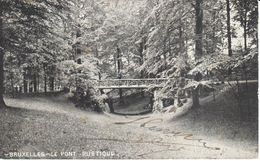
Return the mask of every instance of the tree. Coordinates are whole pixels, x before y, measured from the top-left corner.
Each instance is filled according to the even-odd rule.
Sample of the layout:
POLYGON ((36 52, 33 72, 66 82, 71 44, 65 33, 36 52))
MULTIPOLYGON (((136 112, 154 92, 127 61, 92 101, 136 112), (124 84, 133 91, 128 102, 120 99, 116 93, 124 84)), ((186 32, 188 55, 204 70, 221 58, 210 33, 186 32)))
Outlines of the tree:
POLYGON ((206 0, 203 4, 203 48, 206 55, 210 54, 219 53, 223 52, 224 37, 226 37, 226 22, 224 21, 226 16, 226 11, 224 8, 225 4, 222 0, 215 1, 206 0))
POLYGON ((245 0, 234 0, 234 5, 237 12, 237 15, 233 18, 236 20, 240 22, 240 24, 243 28, 244 34, 243 33, 244 41, 244 50, 245 54, 248 54, 248 36, 252 36, 253 38, 253 42, 256 43, 257 41, 257 30, 258 8, 258 4, 257 0, 249 0, 251 1, 245 0))
POLYGON ((202 44, 203 38, 203 10, 202 8, 203 0, 196 0, 195 5, 195 18, 196 22, 195 31, 196 36, 195 41, 195 55, 196 59, 199 59, 203 54, 203 42, 202 44))
POLYGON ((231 56, 232 56, 232 45, 231 34, 230 19, 230 0, 226 0, 226 4, 227 18, 227 30, 228 44, 228 55, 231 56))
MULTIPOLYGON (((195 60, 197 60, 201 58, 203 54, 203 10, 202 8, 203 0, 196 0, 195 3, 195 23, 196 21, 195 30, 195 60)), ((195 86, 193 90, 192 88, 192 93, 193 107, 195 108, 200 106, 199 102, 198 85, 196 88, 195 86)), ((194 77, 195 77, 194 80, 197 81, 201 81, 197 79, 196 80, 196 75, 200 74, 201 73, 197 73, 194 77)))
POLYGON ((3 29, 3 11, 2 7, 5 6, 1 0, 0 2, 0 7, 1 5, 0 10, 0 107, 4 107, 6 106, 3 98, 4 90, 4 53, 5 55, 4 50, 4 46, 3 29))
MULTIPOLYGON (((0 106, 6 106, 3 99, 3 95, 5 91, 4 82, 5 75, 4 74, 4 57, 6 50, 7 52, 7 46, 10 44, 7 42, 10 42, 4 34, 4 20, 6 20, 6 12, 9 12, 9 15, 12 16, 16 16, 16 12, 10 12, 13 11, 14 6, 16 5, 18 10, 22 13, 23 16, 28 14, 27 9, 33 6, 30 5, 25 2, 21 1, 15 2, 7 1, 3 1, 1 0, 0 3, 0 106)), ((32 14, 39 15, 40 11, 39 12, 35 11, 32 7, 32 14)), ((12 34, 11 36, 13 36, 12 34)))
MULTIPOLYGON (((39 75, 35 73, 39 71, 32 71, 33 64, 37 64, 36 68, 40 69, 41 61, 41 56, 40 52, 44 50, 45 45, 40 45, 39 40, 46 38, 53 33, 52 26, 50 26, 52 19, 47 18, 52 12, 54 10, 60 11, 67 4, 66 1, 54 1, 44 0, 40 2, 36 1, 24 1, 16 0, 12 1, 6 0, 0 0, 0 47, 1 51, 0 62, 0 105, 5 106, 3 99, 4 89, 5 89, 4 85, 4 59, 5 59, 4 55, 8 52, 14 55, 17 62, 21 67, 21 69, 24 69, 24 84, 25 92, 27 89, 27 80, 26 76, 27 74, 34 77, 34 82, 34 90, 37 90, 39 83, 39 75), (28 57, 33 57, 38 58, 31 63, 28 61, 28 57)), ((13 70, 7 70, 6 76, 10 75, 13 80, 13 70)), ((6 69, 10 69, 8 63, 6 63, 6 69)), ((14 83, 11 83, 13 88, 14 83)))

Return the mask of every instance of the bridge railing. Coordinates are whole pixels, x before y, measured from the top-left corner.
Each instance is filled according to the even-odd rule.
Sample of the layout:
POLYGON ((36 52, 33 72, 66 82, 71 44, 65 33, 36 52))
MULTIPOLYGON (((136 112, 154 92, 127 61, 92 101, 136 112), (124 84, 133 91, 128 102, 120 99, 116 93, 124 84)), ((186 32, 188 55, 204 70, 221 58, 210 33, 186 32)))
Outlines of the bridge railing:
POLYGON ((171 79, 163 78, 157 78, 159 79, 153 78, 155 79, 116 79, 98 80, 96 81, 95 86, 98 88, 111 88, 122 87, 120 88, 127 87, 125 88, 129 87, 134 88, 134 87, 139 88, 146 88, 150 86, 158 87, 162 87, 164 82, 165 84, 166 82, 171 79))

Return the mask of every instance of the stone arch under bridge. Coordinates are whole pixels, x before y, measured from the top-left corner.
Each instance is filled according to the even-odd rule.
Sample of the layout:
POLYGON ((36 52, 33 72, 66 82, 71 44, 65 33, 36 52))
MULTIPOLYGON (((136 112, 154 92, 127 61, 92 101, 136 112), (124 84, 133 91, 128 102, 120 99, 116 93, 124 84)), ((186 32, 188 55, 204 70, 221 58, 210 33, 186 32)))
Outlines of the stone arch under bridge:
MULTIPOLYGON (((167 82, 171 81, 175 81, 177 79, 171 78, 149 78, 145 79, 112 79, 98 80, 94 80, 92 81, 94 88, 102 90, 109 89, 137 89, 158 88, 163 88, 167 82)), ((162 100, 160 100, 156 99, 157 95, 157 90, 155 89, 155 90, 153 93, 151 106, 152 110, 154 110, 158 108, 162 108, 163 106, 162 100)))

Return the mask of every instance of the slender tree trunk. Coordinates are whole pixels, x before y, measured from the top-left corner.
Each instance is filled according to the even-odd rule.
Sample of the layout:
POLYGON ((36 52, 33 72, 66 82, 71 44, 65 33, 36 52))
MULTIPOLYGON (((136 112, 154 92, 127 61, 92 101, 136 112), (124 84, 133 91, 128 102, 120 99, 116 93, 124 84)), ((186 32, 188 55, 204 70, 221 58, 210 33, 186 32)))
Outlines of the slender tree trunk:
POLYGON ((4 64, 3 66, 4 62, 4 51, 0 51, 0 107, 5 107, 6 105, 3 98, 4 92, 4 64))
POLYGON ((114 113, 113 100, 110 98, 108 98, 106 102, 107 102, 109 107, 110 113, 114 113))
POLYGON ((53 91, 54 91, 54 81, 55 79, 52 75, 50 78, 50 90, 53 91))
POLYGON ((11 81, 11 87, 12 97, 15 98, 15 93, 14 82, 13 78, 14 80, 13 76, 14 78, 12 71, 10 74, 11 79, 10 77, 11 81))
POLYGON ((245 17, 244 24, 244 26, 243 24, 244 28, 244 46, 245 54, 247 54, 247 13, 247 9, 245 9, 246 11, 245 10, 245 15, 244 19, 245 17))
MULTIPOLYGON (((118 72, 118 79, 122 79, 121 70, 121 55, 119 47, 117 47, 117 66, 118 70, 117 68, 118 72)), ((119 90, 119 100, 120 104, 124 104, 123 97, 123 92, 121 88, 119 90)))
POLYGON ((33 80, 34 92, 37 92, 37 76, 35 72, 33 75, 33 80))
POLYGON ((145 44, 142 39, 142 42, 138 45, 140 45, 139 48, 139 57, 140 55, 139 64, 140 66, 143 65, 143 58, 144 44, 145 44))
POLYGON ((231 58, 232 54, 232 45, 231 34, 230 19, 230 0, 226 0, 226 4, 227 8, 226 6, 227 14, 227 29, 228 43, 228 54, 231 58))
POLYGON ((4 92, 4 53, 5 55, 4 50, 4 45, 3 28, 3 22, 2 15, 3 17, 3 12, 1 8, 2 6, 0 8, 0 107, 5 107, 6 105, 3 98, 4 92))
POLYGON ((43 65, 44 75, 44 93, 48 92, 47 91, 47 76, 46 69, 46 65, 43 65))
POLYGON ((37 91, 40 92, 40 76, 41 75, 37 74, 37 91))
POLYGON ((26 73, 26 69, 24 67, 23 76, 23 83, 24 93, 27 93, 28 91, 28 85, 26 73))
POLYGON ((33 91, 33 83, 30 79, 29 84, 29 93, 32 93, 33 91))
POLYGON ((199 96, 199 92, 198 87, 197 89, 193 89, 192 92, 192 97, 193 103, 192 108, 196 108, 200 107, 199 96))
MULTIPOLYGON (((200 91, 200 87, 199 86, 197 87, 196 88, 192 90, 192 97, 193 103, 192 108, 196 108, 200 107, 199 95, 200 91)), ((194 76, 194 80, 198 82, 202 80, 202 74, 200 73, 198 73, 194 76)))
POLYGON ((115 53, 113 57, 114 57, 114 65, 115 73, 118 73, 117 68, 117 60, 116 59, 117 57, 115 53))
MULTIPOLYGON (((143 58, 143 54, 145 42, 145 40, 141 40, 143 41, 141 42, 139 48, 139 52, 140 56, 139 65, 142 66, 144 61, 143 58)), ((140 73, 140 78, 144 78, 144 74, 143 69, 140 73)), ((141 94, 141 96, 144 97, 145 95, 144 96, 144 92, 142 89, 141 94)))
MULTIPOLYGON (((188 56, 189 45, 188 42, 189 44, 189 39, 187 35, 185 35, 185 56, 188 56)), ((188 20, 185 20, 185 30, 184 28, 185 32, 187 30, 187 26, 190 24, 186 21, 188 20)))
MULTIPOLYGON (((200 59, 203 54, 203 20, 203 11, 202 6, 203 0, 196 0, 195 10, 196 14, 195 13, 196 20, 195 35, 196 33, 195 50, 195 58, 196 60, 200 59)), ((193 106, 193 108, 198 107, 199 107, 199 93, 198 89, 194 89, 193 91, 192 89, 193 106)), ((195 81, 201 81, 196 78, 197 76, 196 74, 195 79, 195 81)))
POLYGON ((121 72, 121 62, 120 58, 121 60, 120 51, 119 47, 117 47, 117 69, 118 73, 117 73, 120 78, 121 72))
POLYGON ((44 78, 44 91, 46 94, 47 90, 47 77, 45 73, 44 78))
POLYGON ((47 90, 47 77, 45 73, 44 78, 44 91, 46 94, 47 90))
MULTIPOLYGON (((217 47, 216 36, 216 27, 214 24, 213 26, 212 41, 213 43, 211 49, 211 53, 214 53, 215 52, 217 47)), ((213 22, 217 21, 216 20, 216 10, 214 10, 213 13, 213 22)))
POLYGON ((183 34, 183 23, 181 19, 180 21, 179 24, 180 22, 179 27, 179 43, 180 53, 183 54, 182 52, 183 52, 185 41, 184 43, 183 34))
MULTIPOLYGON (((99 78, 100 81, 102 78, 100 71, 98 74, 99 78)), ((105 94, 103 89, 100 89, 100 93, 103 94, 105 94)))
POLYGON ((202 56, 203 52, 203 15, 202 4, 203 0, 196 0, 195 10, 196 12, 195 16, 196 18, 196 27, 195 32, 196 36, 195 45, 195 58, 198 59, 202 56))
MULTIPOLYGON (((139 65, 142 66, 144 61, 144 57, 143 52, 145 48, 145 42, 146 44, 145 40, 142 40, 141 44, 140 42, 139 52, 140 58, 139 65)), ((145 72, 141 71, 140 76, 140 78, 144 78, 144 73, 145 72)))
POLYGON ((28 74, 29 78, 28 80, 29 84, 29 93, 33 92, 33 88, 32 85, 33 87, 32 77, 33 77, 32 73, 32 69, 31 66, 28 70, 28 74))
MULTIPOLYGON (((96 56, 99 60, 99 53, 97 43, 95 49, 96 56)), ((102 78, 102 75, 100 71, 98 73, 99 80, 103 79, 102 78)), ((103 94, 104 94, 104 93, 103 89, 100 89, 100 93, 103 94)), ((97 66, 99 66, 99 62, 97 62, 97 66)))
POLYGON ((166 52, 163 52, 163 60, 164 64, 163 62, 164 66, 164 69, 163 70, 167 69, 167 59, 166 52))

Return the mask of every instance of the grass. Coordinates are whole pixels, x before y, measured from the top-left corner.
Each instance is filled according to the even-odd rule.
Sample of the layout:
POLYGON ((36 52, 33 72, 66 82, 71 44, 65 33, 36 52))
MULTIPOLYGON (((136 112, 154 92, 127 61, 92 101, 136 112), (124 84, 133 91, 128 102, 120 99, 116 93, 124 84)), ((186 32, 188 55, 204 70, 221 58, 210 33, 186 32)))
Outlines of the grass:
POLYGON ((241 89, 239 93, 235 93, 231 90, 229 90, 220 95, 215 101, 208 102, 198 109, 194 109, 184 116, 174 120, 171 123, 173 127, 182 127, 188 131, 198 135, 203 135, 209 140, 213 139, 219 141, 228 142, 232 142, 232 145, 236 146, 240 146, 242 145, 247 146, 253 145, 257 147, 258 145, 258 104, 257 91, 258 87, 257 83, 250 83, 247 90, 245 85, 241 85, 241 89), (239 95, 239 97, 236 96, 239 95))

